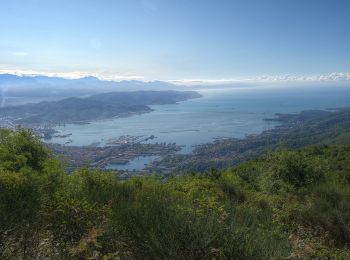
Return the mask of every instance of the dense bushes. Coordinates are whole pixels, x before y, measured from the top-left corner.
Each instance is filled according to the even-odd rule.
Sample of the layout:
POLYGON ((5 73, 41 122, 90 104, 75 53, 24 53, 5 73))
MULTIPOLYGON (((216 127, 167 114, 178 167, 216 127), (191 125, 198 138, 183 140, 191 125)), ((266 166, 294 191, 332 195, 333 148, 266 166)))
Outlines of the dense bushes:
POLYGON ((324 176, 324 168, 319 165, 318 162, 314 162, 314 158, 306 158, 305 155, 299 152, 283 151, 277 156, 277 160, 274 164, 274 177, 281 180, 295 188, 300 188, 308 186, 319 182, 323 180, 324 176))
POLYGON ((245 163, 236 168, 221 172, 213 169, 203 174, 186 174, 182 176, 171 176, 166 181, 159 177, 135 177, 126 181, 119 181, 115 173, 82 168, 69 175, 65 173, 63 165, 48 152, 30 132, 23 130, 13 132, 0 130, 0 258, 37 258, 54 257, 58 258, 129 259, 265 259, 325 257, 342 258, 349 257, 350 191, 349 185, 350 149, 346 146, 339 146, 310 148, 300 151, 282 151, 269 154, 258 160, 245 163))
POLYGON ((18 131, 13 131, 1 129, 0 142, 0 152, 1 158, 0 165, 0 169, 16 172, 23 170, 42 170, 42 165, 48 157, 48 152, 38 139, 32 138, 32 134, 29 130, 21 129, 18 131))

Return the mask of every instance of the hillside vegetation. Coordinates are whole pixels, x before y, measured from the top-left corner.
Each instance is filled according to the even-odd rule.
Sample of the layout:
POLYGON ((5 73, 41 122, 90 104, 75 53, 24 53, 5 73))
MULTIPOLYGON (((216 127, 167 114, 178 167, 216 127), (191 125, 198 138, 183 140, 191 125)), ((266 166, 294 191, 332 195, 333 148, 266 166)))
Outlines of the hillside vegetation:
POLYGON ((303 111, 297 114, 279 114, 275 119, 265 119, 271 121, 277 121, 282 124, 257 135, 248 136, 244 139, 228 138, 218 140, 212 143, 199 144, 191 155, 177 155, 178 157, 183 156, 176 161, 176 168, 180 171, 186 170, 199 171, 205 171, 213 167, 222 169, 249 160, 258 158, 268 150, 274 150, 283 147, 289 149, 299 149, 310 145, 335 144, 350 144, 350 108, 344 108, 330 111, 316 110, 303 111))
POLYGON ((181 176, 170 176, 167 180, 157 176, 147 177, 135 177, 126 181, 119 181, 116 173, 99 171, 82 168, 69 175, 58 158, 54 158, 46 148, 29 131, 20 129, 16 131, 0 130, 0 258, 42 259, 46 257, 64 259, 263 259, 350 259, 350 145, 325 145, 308 147, 301 150, 282 150, 267 154, 256 160, 243 163, 237 167, 220 171, 212 169, 203 173, 188 173, 181 176))

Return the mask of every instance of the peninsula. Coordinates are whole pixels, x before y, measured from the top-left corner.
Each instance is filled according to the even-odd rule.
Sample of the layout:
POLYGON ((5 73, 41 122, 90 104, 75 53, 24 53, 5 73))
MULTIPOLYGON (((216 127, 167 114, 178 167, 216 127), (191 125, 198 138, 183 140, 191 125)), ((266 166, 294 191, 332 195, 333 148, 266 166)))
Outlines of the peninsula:
POLYGON ((136 114, 151 112, 153 110, 148 106, 153 105, 173 104, 190 99, 202 97, 200 94, 194 91, 172 91, 142 91, 120 92, 115 92, 98 94, 83 98, 74 97, 64 99, 57 101, 47 101, 36 103, 32 103, 16 106, 0 108, 0 117, 10 120, 15 124, 20 124, 30 128, 40 125, 53 125, 69 123, 87 123, 92 121, 115 118, 116 117, 127 117, 136 114))

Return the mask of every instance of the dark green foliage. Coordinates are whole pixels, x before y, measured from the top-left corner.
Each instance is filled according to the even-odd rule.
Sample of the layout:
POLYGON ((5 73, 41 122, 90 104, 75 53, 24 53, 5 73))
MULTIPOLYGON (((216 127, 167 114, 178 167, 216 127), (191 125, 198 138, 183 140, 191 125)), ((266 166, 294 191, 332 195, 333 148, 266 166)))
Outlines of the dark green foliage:
POLYGON ((324 252, 323 257, 336 256, 343 249, 346 254, 341 257, 348 256, 348 248, 350 244, 350 188, 349 184, 350 146, 331 146, 323 145, 310 147, 299 151, 288 151, 284 150, 270 154, 257 161, 245 163, 236 169, 236 174, 241 185, 250 184, 246 187, 251 188, 252 178, 255 185, 259 187, 260 196, 268 199, 270 203, 259 203, 262 208, 268 208, 272 203, 275 212, 274 217, 281 227, 296 236, 298 240, 310 241, 308 246, 299 250, 311 250, 307 256, 318 256, 317 251, 324 252), (260 174, 258 179, 256 175, 257 170, 260 174), (324 249, 325 244, 329 249, 324 249), (251 173, 251 177, 246 176, 251 173))
POLYGON ((279 153, 273 166, 274 170, 274 178, 280 179, 296 188, 300 188, 320 182, 324 179, 324 168, 319 165, 317 161, 315 162, 313 158, 308 158, 302 153, 285 151, 279 153))
POLYGON ((319 227, 318 232, 327 234, 328 243, 333 244, 339 247, 348 246, 350 245, 350 225, 349 227, 350 219, 350 191, 348 187, 336 186, 332 186, 333 184, 323 185, 316 188, 311 196, 307 199, 308 203, 302 206, 299 213, 297 212, 298 221, 311 228, 319 227))
POLYGON ((1 130, 0 141, 0 258, 39 259, 43 258, 82 259, 239 259, 333 259, 349 259, 350 231, 350 146, 316 146, 297 151, 282 151, 271 153, 255 161, 250 161, 235 168, 222 171, 212 169, 205 174, 188 173, 180 177, 172 175, 165 180, 158 177, 137 177, 121 182, 114 173, 87 169, 80 169, 69 175, 64 172, 64 166, 58 159, 52 158, 35 137, 25 130, 20 129, 14 132, 1 130))
POLYGON ((45 161, 48 156, 48 150, 44 148, 44 147, 38 139, 34 138, 32 132, 29 130, 21 129, 17 131, 13 131, 2 129, 0 129, 0 169, 11 171, 18 172, 25 169, 41 170, 45 161))

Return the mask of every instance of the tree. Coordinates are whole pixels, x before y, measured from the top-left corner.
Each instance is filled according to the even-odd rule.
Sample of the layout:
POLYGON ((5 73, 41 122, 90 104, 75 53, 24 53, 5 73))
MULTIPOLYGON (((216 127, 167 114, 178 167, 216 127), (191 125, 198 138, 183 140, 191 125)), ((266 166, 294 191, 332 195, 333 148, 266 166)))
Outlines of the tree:
POLYGON ((44 147, 40 141, 30 130, 20 128, 15 131, 12 131, 4 129, 0 129, 0 168, 9 171, 15 172, 19 172, 25 169, 37 170, 41 170, 45 161, 48 157, 49 153, 48 149, 44 147))

